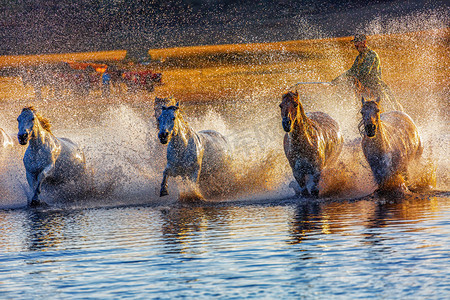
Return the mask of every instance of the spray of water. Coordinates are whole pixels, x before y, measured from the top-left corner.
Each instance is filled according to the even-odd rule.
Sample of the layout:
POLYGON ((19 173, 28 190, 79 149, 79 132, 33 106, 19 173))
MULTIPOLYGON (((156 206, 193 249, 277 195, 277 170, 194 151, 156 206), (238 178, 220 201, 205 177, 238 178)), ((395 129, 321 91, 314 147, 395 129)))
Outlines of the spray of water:
MULTIPOLYGON (((325 66, 320 64, 320 59, 298 59, 298 63, 290 65, 290 72, 279 72, 280 65, 274 63, 273 73, 277 75, 277 88, 267 87, 264 82, 258 82, 252 87, 243 87, 227 93, 223 103, 213 104, 191 114, 188 110, 186 118, 195 130, 213 129, 226 136, 232 149, 233 159, 221 184, 213 187, 220 190, 219 199, 249 198, 259 193, 263 197, 280 196, 284 197, 293 195, 294 191, 289 186, 294 179, 284 154, 282 143, 284 134, 280 124, 278 105, 281 97, 280 86, 287 87, 295 80, 328 81, 343 72, 351 63, 348 52, 351 48, 343 49, 336 40, 321 40, 322 56, 334 58, 325 66)), ((448 174, 448 152, 450 136, 447 132, 448 124, 448 72, 444 70, 448 62, 448 49, 442 52, 436 49, 444 49, 448 38, 442 36, 442 31, 402 36, 402 33, 447 27, 448 21, 448 11, 432 11, 399 18, 374 19, 353 30, 372 35, 382 52, 378 51, 382 59, 384 79, 391 87, 408 114, 415 120, 423 140, 424 152, 422 161, 410 168, 414 190, 436 185, 437 189, 447 189, 450 185, 448 174), (395 36, 382 36, 398 32, 400 38, 409 38, 411 42, 416 44, 416 50, 404 53, 395 36), (405 61, 405 72, 392 71, 399 66, 397 60, 405 61), (410 82, 421 82, 417 86, 410 82)), ((105 108, 90 104, 82 111, 75 112, 80 117, 87 114, 99 120, 86 122, 70 115, 71 124, 64 124, 60 108, 44 98, 40 105, 49 107, 53 114, 52 119, 64 126, 55 127, 55 131, 81 144, 86 154, 87 164, 92 173, 92 186, 89 193, 83 198, 93 198, 95 202, 125 204, 134 202, 163 201, 159 197, 159 188, 165 163, 166 148, 157 139, 155 123, 150 106, 143 110, 132 105, 113 105, 105 108)), ((306 111, 324 111, 337 120, 341 127, 346 143, 339 161, 335 165, 325 169, 320 183, 321 195, 329 197, 350 197, 371 192, 376 188, 369 167, 362 154, 358 129, 360 99, 355 99, 351 90, 330 89, 325 87, 301 87, 302 101, 306 111)), ((2 207, 23 206, 30 195, 21 158, 25 148, 16 146, 12 149, 2 149, 0 156, 0 194, 2 207)), ((322 38, 328 36, 320 25, 310 23, 305 18, 298 21, 299 31, 307 38, 322 38)), ((178 199, 178 195, 189 189, 178 178, 169 185, 169 201, 178 199)), ((0 125, 10 132, 15 132, 14 114, 10 112, 1 112, 2 120, 12 120, 0 125)), ((278 53, 268 56, 267 60, 274 62, 281 58, 285 60, 290 55, 287 47, 278 53)), ((16 92, 23 97, 33 98, 33 93, 28 87, 16 92)), ((256 75, 263 62, 255 62, 250 68, 256 75)), ((10 82, 5 86, 16 86, 10 82)), ((68 101, 62 98, 56 101, 68 101)), ((44 96, 49 93, 44 89, 44 96)))

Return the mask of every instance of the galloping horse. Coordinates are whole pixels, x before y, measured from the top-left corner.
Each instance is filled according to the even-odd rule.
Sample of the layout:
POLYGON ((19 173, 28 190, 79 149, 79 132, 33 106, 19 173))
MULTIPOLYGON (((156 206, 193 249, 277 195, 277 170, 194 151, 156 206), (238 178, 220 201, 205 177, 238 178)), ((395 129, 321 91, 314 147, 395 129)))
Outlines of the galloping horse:
POLYGON ((22 111, 18 118, 18 140, 21 145, 25 145, 29 142, 27 149, 23 158, 23 162, 26 170, 26 175, 28 183, 34 194, 31 200, 30 206, 37 206, 41 204, 39 196, 43 182, 54 184, 62 183, 71 180, 79 180, 86 177, 86 167, 84 153, 77 145, 68 139, 55 137, 50 130, 51 125, 48 119, 41 116, 34 107, 26 107, 22 111))
MULTIPOLYGON (((183 119, 180 109, 179 102, 171 106, 162 106, 162 110, 161 114, 158 118, 159 130, 158 136, 162 144, 168 144, 167 153, 167 164, 163 173, 163 179, 161 185, 160 196, 168 195, 167 186, 168 175, 173 177, 180 176, 187 179, 196 185, 200 184, 200 189, 203 182, 207 185, 220 185, 221 182, 214 179, 223 171, 229 163, 231 158, 228 144, 224 136, 217 132, 212 130, 206 130, 196 133, 183 119)), ((194 197, 198 199, 203 199, 201 194, 194 190, 194 197)))
POLYGON ((283 129, 286 133, 284 139, 284 149, 286 156, 293 171, 293 174, 301 189, 299 193, 305 196, 312 196, 317 197, 319 193, 318 185, 322 170, 336 161, 343 147, 343 138, 340 132, 338 123, 328 115, 322 112, 315 112, 305 113, 304 109, 300 101, 298 92, 287 92, 282 97, 282 101, 280 105, 283 129))
POLYGON ((399 191, 408 191, 404 180, 408 170, 408 166, 412 161, 421 157, 423 149, 418 131, 412 119, 405 113, 398 111, 392 111, 380 114, 379 101, 366 101, 362 97, 362 107, 361 111, 362 117, 359 127, 362 137, 362 149, 366 159, 370 166, 375 180, 378 185, 378 191, 382 192, 399 191))

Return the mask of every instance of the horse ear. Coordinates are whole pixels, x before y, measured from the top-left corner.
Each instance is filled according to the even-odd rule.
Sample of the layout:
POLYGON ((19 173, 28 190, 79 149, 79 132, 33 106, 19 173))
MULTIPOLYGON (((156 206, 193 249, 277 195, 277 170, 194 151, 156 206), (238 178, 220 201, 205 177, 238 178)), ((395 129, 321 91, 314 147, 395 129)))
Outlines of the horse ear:
POLYGON ((180 102, 178 101, 175 106, 177 109, 179 108, 180 104, 180 102))
POLYGON ((163 109, 161 110, 166 110, 168 108, 164 105, 163 104, 161 108, 163 109))
POLYGON ((379 104, 381 100, 382 99, 378 96, 376 100, 377 104, 379 104))
POLYGON ((364 105, 365 101, 364 97, 362 97, 361 104, 364 105))

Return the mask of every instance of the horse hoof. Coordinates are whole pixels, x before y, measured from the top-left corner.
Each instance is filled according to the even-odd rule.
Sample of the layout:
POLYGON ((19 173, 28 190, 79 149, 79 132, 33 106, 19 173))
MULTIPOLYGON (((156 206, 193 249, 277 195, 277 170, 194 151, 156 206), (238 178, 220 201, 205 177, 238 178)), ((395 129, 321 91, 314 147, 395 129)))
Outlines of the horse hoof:
POLYGON ((163 191, 163 188, 160 192, 160 197, 167 196, 169 194, 167 190, 165 188, 163 191))
POLYGON ((301 196, 302 194, 302 190, 299 185, 296 181, 291 181, 289 185, 289 187, 293 189, 295 193, 296 196, 301 196))

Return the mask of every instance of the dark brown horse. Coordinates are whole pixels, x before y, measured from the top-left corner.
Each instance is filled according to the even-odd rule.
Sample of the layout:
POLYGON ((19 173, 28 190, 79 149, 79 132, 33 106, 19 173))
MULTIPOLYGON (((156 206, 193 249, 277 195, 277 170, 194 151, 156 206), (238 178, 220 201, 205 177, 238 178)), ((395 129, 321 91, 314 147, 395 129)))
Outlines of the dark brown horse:
POLYGON ((280 105, 283 129, 287 132, 284 138, 284 148, 286 156, 293 171, 293 175, 300 186, 300 193, 305 196, 311 195, 315 197, 319 196, 319 189, 318 185, 322 170, 336 161, 343 147, 343 138, 340 132, 338 123, 328 115, 322 112, 317 112, 305 113, 304 109, 300 101, 298 92, 287 92, 282 97, 282 101, 280 105))

